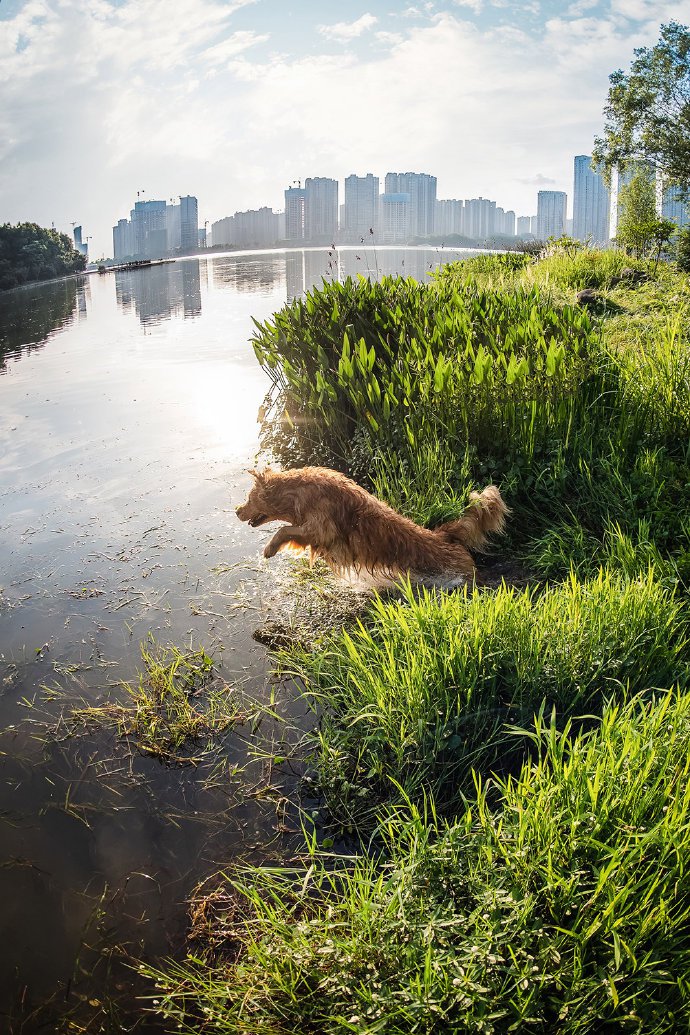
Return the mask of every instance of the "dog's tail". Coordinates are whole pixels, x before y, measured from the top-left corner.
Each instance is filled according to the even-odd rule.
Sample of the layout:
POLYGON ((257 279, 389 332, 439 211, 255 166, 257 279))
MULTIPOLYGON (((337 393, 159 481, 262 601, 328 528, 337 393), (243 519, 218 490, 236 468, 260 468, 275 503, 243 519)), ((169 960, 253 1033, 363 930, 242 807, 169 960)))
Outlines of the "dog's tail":
POLYGON ((470 504, 460 519, 443 524, 434 530, 451 542, 458 542, 471 549, 481 550, 487 542, 488 533, 502 533, 505 527, 506 519, 510 512, 502 498, 497 486, 489 485, 480 493, 474 492, 470 493, 470 504))

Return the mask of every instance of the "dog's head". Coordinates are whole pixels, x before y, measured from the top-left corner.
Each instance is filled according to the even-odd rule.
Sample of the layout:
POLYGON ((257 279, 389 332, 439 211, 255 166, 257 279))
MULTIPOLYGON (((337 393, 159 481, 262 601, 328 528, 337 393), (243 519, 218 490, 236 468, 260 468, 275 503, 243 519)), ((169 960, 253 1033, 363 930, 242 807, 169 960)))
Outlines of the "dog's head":
POLYGON ((295 520, 294 506, 291 497, 283 491, 280 476, 268 468, 262 472, 253 470, 249 472, 254 479, 254 484, 246 501, 236 509, 236 514, 241 521, 246 521, 253 527, 258 527, 268 522, 276 520, 291 522, 295 520))

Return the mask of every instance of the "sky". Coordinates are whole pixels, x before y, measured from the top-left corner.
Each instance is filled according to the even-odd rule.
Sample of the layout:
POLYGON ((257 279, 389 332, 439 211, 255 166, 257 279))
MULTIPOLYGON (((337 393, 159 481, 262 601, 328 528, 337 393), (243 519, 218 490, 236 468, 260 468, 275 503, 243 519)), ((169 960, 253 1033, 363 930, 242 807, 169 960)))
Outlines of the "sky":
POLYGON ((284 188, 311 175, 340 179, 352 173, 384 176, 389 171, 436 174, 439 198, 487 197, 522 216, 535 214, 538 189, 566 190, 571 213, 574 155, 591 153, 594 136, 601 133, 610 72, 630 67, 635 47, 655 45, 661 23, 690 21, 688 4, 645 0, 421 0, 413 4, 389 0, 155 0, 0 0, 0 222, 31 221, 71 233, 72 223, 81 223, 93 258, 112 255, 112 225, 128 215, 135 201, 198 196, 200 224, 264 205, 282 210, 284 188))

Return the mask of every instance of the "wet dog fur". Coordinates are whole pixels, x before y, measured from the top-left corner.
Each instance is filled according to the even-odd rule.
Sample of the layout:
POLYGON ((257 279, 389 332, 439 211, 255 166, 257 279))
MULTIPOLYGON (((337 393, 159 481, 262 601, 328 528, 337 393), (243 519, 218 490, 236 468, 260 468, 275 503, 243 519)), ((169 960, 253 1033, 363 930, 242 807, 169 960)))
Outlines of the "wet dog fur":
POLYGON ((398 513, 341 473, 327 468, 306 467, 289 471, 251 471, 254 484, 245 503, 236 509, 237 516, 255 528, 276 520, 284 522, 264 548, 264 556, 270 558, 283 549, 297 547, 310 550, 312 557, 320 557, 338 574, 350 569, 394 577, 404 574, 475 577, 475 565, 470 549, 480 550, 486 543, 488 534, 503 532, 508 510, 496 486, 490 485, 480 493, 472 492, 470 505, 460 518, 431 530, 421 527, 398 513))

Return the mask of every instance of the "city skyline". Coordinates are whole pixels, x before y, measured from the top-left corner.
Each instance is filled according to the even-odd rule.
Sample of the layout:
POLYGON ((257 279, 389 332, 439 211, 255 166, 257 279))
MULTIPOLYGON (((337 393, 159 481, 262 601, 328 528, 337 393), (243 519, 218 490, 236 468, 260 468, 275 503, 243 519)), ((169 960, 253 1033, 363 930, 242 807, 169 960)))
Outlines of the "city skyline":
POLYGON ((416 4, 355 0, 346 9, 332 0, 322 0, 317 9, 303 0, 17 0, 4 0, 0 8, 0 221, 28 220, 67 231, 73 222, 85 227, 93 257, 110 253, 112 222, 127 211, 137 190, 146 198, 194 194, 200 198, 200 225, 242 210, 281 206, 284 189, 302 169, 342 181, 356 168, 382 177, 390 169, 431 169, 438 180, 439 198, 488 196, 518 215, 532 213, 537 190, 571 190, 572 154, 590 154, 594 136, 601 131, 610 73, 629 66, 635 48, 656 43, 660 25, 677 15, 677 5, 653 0, 527 0, 422 0, 416 4))
MULTIPOLYGON (((381 194, 381 179, 369 173, 364 176, 352 174, 345 178, 344 202, 339 203, 339 181, 325 177, 306 177, 304 188, 298 179, 284 190, 284 210, 275 212, 269 207, 239 211, 211 223, 211 247, 268 248, 277 246, 386 244, 400 245, 446 238, 449 243, 500 244, 501 239, 520 237, 545 241, 566 234, 604 248, 615 235, 619 206, 619 185, 628 182, 635 172, 645 169, 652 178, 656 176, 650 163, 633 163, 622 172, 614 168, 610 189, 588 155, 574 155, 570 218, 567 191, 538 191, 535 216, 506 211, 491 199, 437 199, 437 178, 430 173, 387 172, 381 194)), ((207 246, 207 227, 198 227, 198 198, 181 196, 178 204, 161 200, 137 200, 128 220, 121 218, 113 228, 113 256, 116 261, 171 256, 207 246)), ((685 226, 690 220, 689 209, 676 189, 657 184, 657 214, 685 226)), ((81 226, 74 228, 75 243, 81 248, 81 226)))

